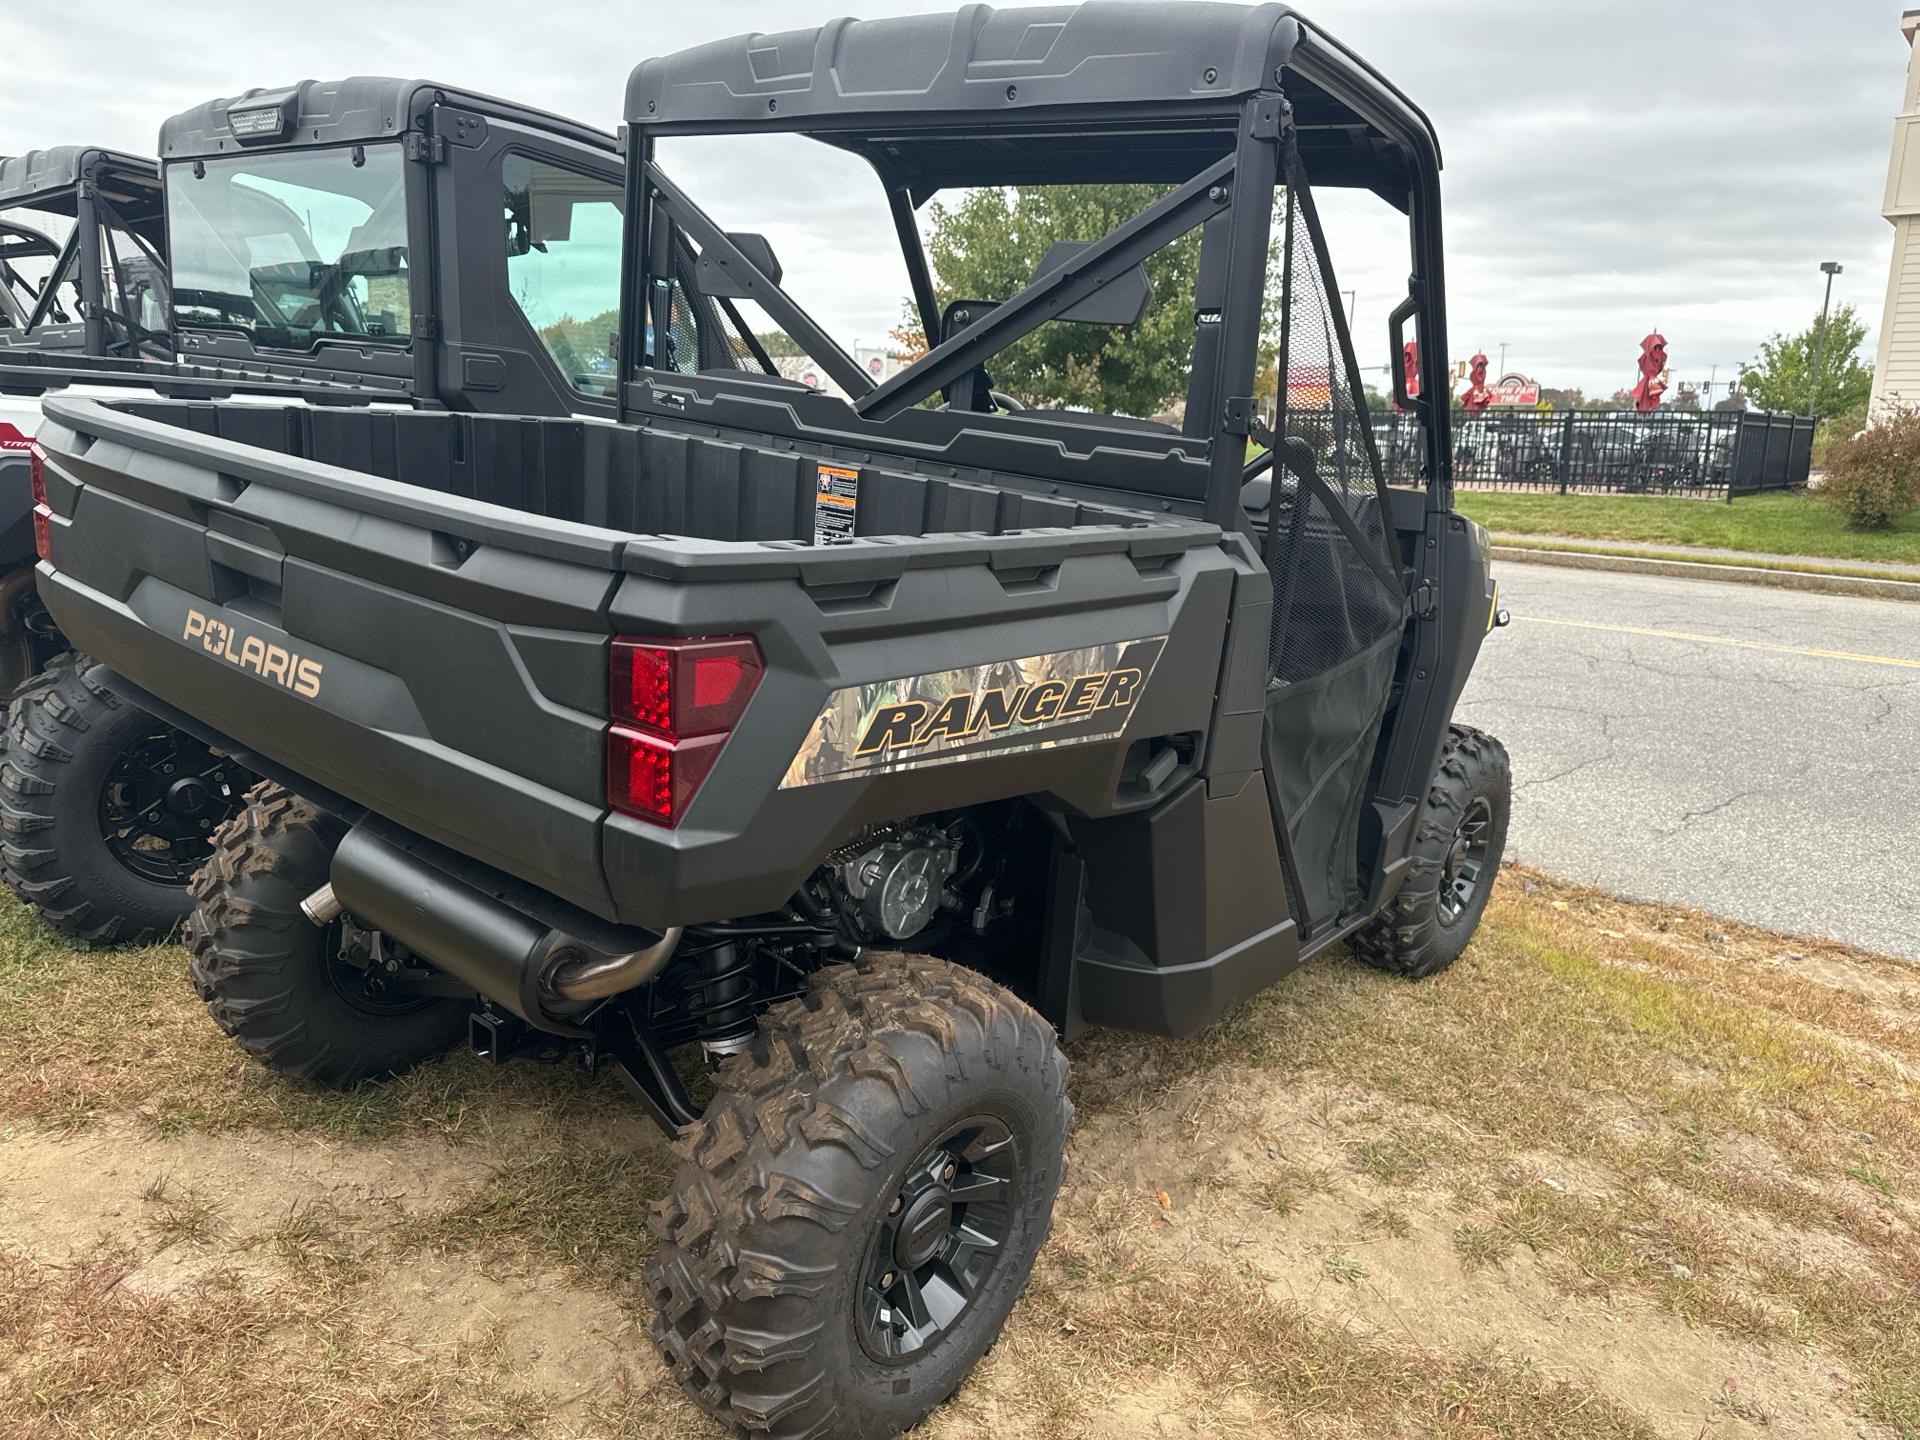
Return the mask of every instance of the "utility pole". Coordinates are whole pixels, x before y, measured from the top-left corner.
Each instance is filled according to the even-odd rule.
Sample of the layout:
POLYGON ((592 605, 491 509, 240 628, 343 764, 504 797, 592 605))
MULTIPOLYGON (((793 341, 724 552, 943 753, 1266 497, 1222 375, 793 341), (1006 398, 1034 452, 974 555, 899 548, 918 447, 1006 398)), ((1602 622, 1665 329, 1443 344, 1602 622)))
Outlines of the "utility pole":
POLYGON ((1826 276, 1825 293, 1816 347, 1816 358, 1812 390, 1809 400, 1809 418, 1814 418, 1823 369, 1825 332, 1827 325, 1833 280, 1835 276, 1843 272, 1843 266, 1836 262, 1823 262, 1819 267, 1826 276))
POLYGON ((1706 410, 1712 411, 1712 397, 1717 377, 1717 363, 1710 367, 1710 378, 1706 388, 1706 410))

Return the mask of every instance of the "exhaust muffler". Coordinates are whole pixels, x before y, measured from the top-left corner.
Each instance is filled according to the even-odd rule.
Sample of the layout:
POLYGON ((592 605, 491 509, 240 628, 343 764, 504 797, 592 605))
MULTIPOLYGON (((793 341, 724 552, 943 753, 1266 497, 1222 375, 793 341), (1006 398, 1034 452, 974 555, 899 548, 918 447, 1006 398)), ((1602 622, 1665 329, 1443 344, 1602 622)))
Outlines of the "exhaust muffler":
POLYGON ((652 979, 672 956, 681 938, 681 927, 670 928, 651 946, 625 953, 611 953, 530 916, 358 826, 342 840, 331 862, 329 883, 302 904, 316 924, 345 910, 362 924, 386 934, 536 1027, 568 1033, 567 1014, 590 1001, 620 993, 652 979))

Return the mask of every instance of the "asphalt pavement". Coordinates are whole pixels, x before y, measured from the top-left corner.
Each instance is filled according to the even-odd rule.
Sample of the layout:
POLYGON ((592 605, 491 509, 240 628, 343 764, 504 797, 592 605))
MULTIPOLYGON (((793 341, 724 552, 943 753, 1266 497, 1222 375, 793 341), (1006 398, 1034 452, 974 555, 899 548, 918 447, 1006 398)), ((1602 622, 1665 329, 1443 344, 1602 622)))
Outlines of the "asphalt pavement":
POLYGON ((1510 749, 1516 785, 1507 856, 1623 896, 1692 906, 1786 933, 1834 938, 1920 962, 1920 606, 1898 601, 1761 589, 1742 585, 1508 563, 1495 568, 1513 624, 1488 636, 1457 717, 1498 735, 1510 749))

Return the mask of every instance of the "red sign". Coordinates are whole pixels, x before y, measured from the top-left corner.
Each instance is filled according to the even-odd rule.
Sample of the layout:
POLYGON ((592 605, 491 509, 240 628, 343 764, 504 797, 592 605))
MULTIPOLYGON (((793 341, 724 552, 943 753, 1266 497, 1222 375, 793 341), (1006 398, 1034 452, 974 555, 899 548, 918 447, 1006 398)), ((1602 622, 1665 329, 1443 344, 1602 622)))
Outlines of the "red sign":
POLYGON ((1331 405, 1331 388, 1328 366, 1293 366, 1289 368, 1287 406, 1291 409, 1322 409, 1331 405))
POLYGON ((1495 406, 1536 406, 1540 399, 1540 387, 1537 382, 1504 379, 1489 388, 1491 398, 1490 403, 1495 406))
POLYGON ((25 450, 32 444, 30 437, 23 435, 13 424, 6 422, 0 422, 0 450, 25 450))

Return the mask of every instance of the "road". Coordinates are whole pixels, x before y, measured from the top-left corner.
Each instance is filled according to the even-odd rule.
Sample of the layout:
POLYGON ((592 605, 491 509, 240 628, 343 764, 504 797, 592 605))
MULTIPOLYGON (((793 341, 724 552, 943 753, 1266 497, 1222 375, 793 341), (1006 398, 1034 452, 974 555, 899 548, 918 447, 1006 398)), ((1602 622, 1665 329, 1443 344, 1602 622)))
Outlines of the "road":
POLYGON ((1513 757, 1516 797, 1507 855, 1623 896, 1695 906, 1765 928, 1837 939, 1920 962, 1920 871, 1914 838, 1920 825, 1920 604, 1506 563, 1496 570, 1513 625, 1489 635, 1457 716, 1501 737, 1513 757))

